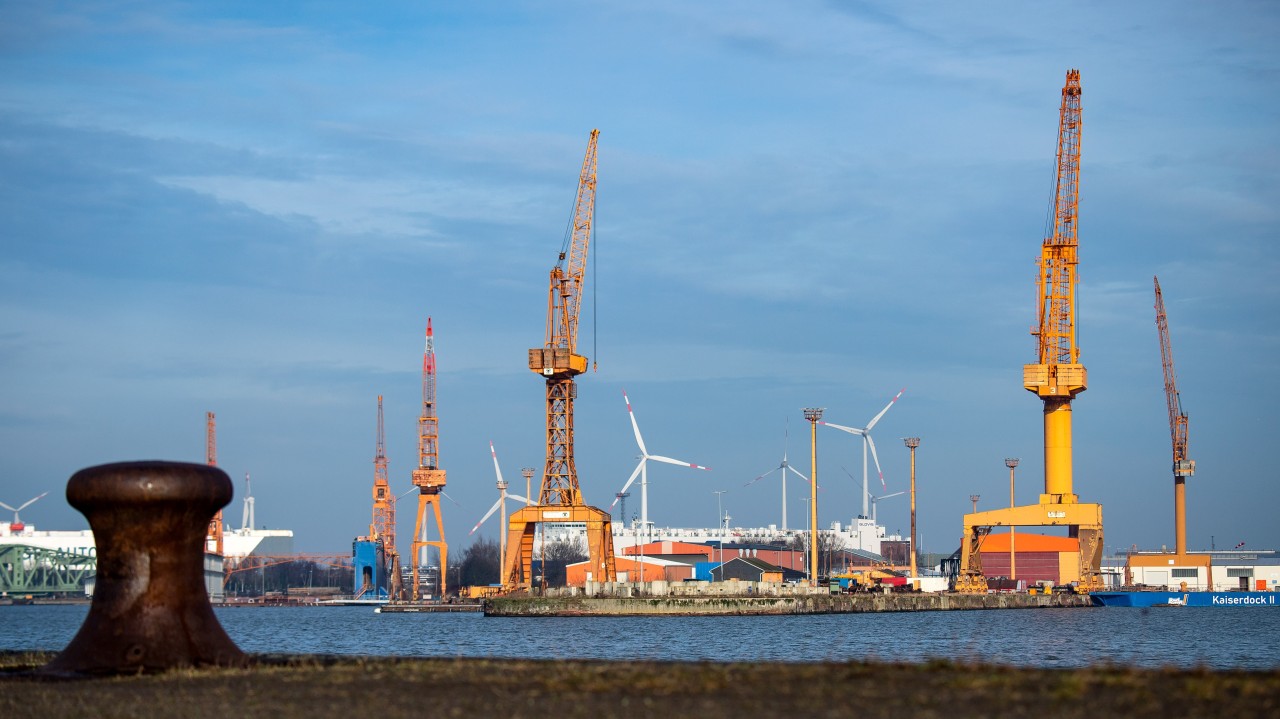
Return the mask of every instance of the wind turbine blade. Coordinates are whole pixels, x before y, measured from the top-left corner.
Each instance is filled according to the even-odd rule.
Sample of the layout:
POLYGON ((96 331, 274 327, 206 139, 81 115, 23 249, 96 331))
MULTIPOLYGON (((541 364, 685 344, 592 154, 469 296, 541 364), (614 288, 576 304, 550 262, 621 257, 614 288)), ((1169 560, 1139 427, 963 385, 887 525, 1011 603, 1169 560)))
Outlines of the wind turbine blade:
MULTIPOLYGON (((621 494, 625 493, 639 475, 646 462, 646 458, 642 457, 635 469, 621 489, 617 494, 621 494)), ((611 510, 621 498, 615 495, 615 500, 608 506, 611 510)))
POLYGON ((885 407, 885 408, 870 421, 865 429, 868 433, 875 425, 887 412, 902 395, 905 391, 905 387, 896 394, 895 396, 885 407))
POLYGON ((685 466, 691 468, 710 471, 709 467, 704 466, 663 456, 655 455, 649 455, 648 459, 681 466, 685 466))
POLYGON ((16 512, 20 510, 17 510, 13 507, 5 503, 1 502, 0 503, 0 507, 2 507, 7 510, 16 512))
POLYGON ((16 511, 20 511, 46 496, 49 492, 45 492, 30 500, 18 507, 16 511))
POLYGON ((502 500, 500 496, 492 506, 468 533, 469 536, 475 533, 482 524, 490 518, 499 507, 502 500))
POLYGON ((762 479, 768 476, 783 467, 779 466, 761 475, 760 475, 743 485, 744 487, 749 486, 762 479))
POLYGON ((887 488, 884 481, 883 473, 879 464, 874 442, 869 434, 864 436, 864 438, 868 444, 882 485, 882 490, 887 488))
POLYGON ((897 492, 888 494, 880 496, 875 498, 877 501, 892 497, 901 495, 905 493, 904 491, 899 491, 897 492))
POLYGON ((455 500, 445 492, 441 491, 440 494, 448 499, 458 507, 462 507, 462 505, 455 500))
POLYGON ((530 500, 520 495, 508 492, 507 495, 508 498, 513 499, 519 502, 530 503, 530 500))
POLYGON ((844 426, 823 421, 819 421, 818 424, 831 427, 837 429, 856 435, 861 436, 865 434, 865 431, 861 429, 844 426))
POLYGON ((795 469, 789 465, 786 468, 806 482, 809 482, 809 478, 804 474, 795 469))
POLYGON ((623 391, 624 399, 626 403, 627 409, 634 432, 637 443, 642 455, 648 455, 647 450, 644 443, 628 397, 624 389, 623 391))
POLYGON ((494 446, 493 442, 489 441, 492 456, 495 469, 496 478, 499 483, 503 483, 503 478, 494 446))

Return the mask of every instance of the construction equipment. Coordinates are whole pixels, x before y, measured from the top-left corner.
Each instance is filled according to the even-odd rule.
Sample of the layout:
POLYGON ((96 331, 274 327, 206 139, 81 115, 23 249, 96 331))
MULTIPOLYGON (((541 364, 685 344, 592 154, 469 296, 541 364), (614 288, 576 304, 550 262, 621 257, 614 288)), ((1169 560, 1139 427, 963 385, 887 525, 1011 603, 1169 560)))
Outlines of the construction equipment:
POLYGON ((1078 204, 1082 122, 1080 72, 1073 69, 1068 71, 1061 99, 1052 230, 1044 240, 1038 264, 1037 293, 1037 323, 1030 332, 1037 338, 1038 362, 1024 366, 1023 386, 1043 400, 1045 489, 1038 504, 969 514, 964 517, 961 564, 955 590, 962 592, 984 592, 988 589, 981 568, 981 543, 995 526, 1065 526, 1079 545, 1078 590, 1084 592, 1102 589, 1101 564, 1103 533, 1101 505, 1080 503, 1073 490, 1072 463, 1071 403, 1075 396, 1086 389, 1086 370, 1079 362, 1076 317, 1076 296, 1078 280, 1078 204))
POLYGON ((587 573, 588 580, 616 581, 610 514, 583 502, 574 459, 573 403, 576 397, 575 377, 586 370, 588 358, 576 352, 587 257, 593 226, 596 190, 597 142, 599 131, 592 129, 579 178, 573 221, 557 263, 550 272, 545 345, 528 350, 528 368, 546 378, 546 459, 538 503, 515 511, 509 518, 508 544, 502 582, 507 590, 531 588, 535 532, 540 524, 569 523, 585 525, 590 563, 587 573))
MULTIPOLYGON (((206 551, 220 555, 224 555, 224 532, 222 511, 220 508, 210 520, 206 540, 206 551)), ((206 463, 210 466, 217 466, 216 455, 216 432, 215 415, 211 411, 206 413, 206 463)))
POLYGON ((1182 409, 1176 379, 1164 301, 1158 278, 1154 278, 1156 321, 1159 337, 1173 458, 1174 490, 1175 552, 1172 556, 1165 552, 1148 554, 1130 553, 1125 568, 1126 585, 1132 583, 1134 567, 1158 568, 1162 571, 1193 570, 1197 578, 1203 574, 1208 587, 1213 585, 1212 555, 1206 553, 1188 554, 1186 544, 1185 490, 1187 478, 1194 474, 1195 462, 1188 458, 1188 416, 1182 409))
POLYGON ((1156 321, 1159 336, 1173 456, 1175 523, 1175 550, 1178 555, 1186 555, 1185 498, 1186 479, 1194 474, 1195 462, 1188 458, 1188 415, 1182 410, 1176 379, 1164 301, 1158 278, 1154 277, 1156 321))
POLYGON ((371 591, 377 596, 383 592, 392 600, 401 598, 400 560, 396 542, 396 522, 395 515, 396 497, 389 484, 388 461, 385 451, 383 397, 379 394, 377 405, 377 424, 374 461, 375 473, 372 491, 372 519, 367 536, 356 538, 353 553, 357 568, 356 577, 357 591, 362 595, 371 591), (368 568, 367 576, 361 572, 368 568))
POLYGON ((435 547, 439 553, 438 596, 444 596, 447 590, 447 547, 441 514, 440 497, 446 484, 446 472, 439 467, 438 442, 438 418, 436 414, 436 362, 431 318, 427 320, 423 365, 423 409, 419 421, 419 466, 412 474, 412 482, 419 490, 412 554, 412 598, 415 602, 421 598, 420 575, 424 560, 423 548, 435 547), (433 511, 439 540, 428 540, 424 521, 428 507, 433 511))

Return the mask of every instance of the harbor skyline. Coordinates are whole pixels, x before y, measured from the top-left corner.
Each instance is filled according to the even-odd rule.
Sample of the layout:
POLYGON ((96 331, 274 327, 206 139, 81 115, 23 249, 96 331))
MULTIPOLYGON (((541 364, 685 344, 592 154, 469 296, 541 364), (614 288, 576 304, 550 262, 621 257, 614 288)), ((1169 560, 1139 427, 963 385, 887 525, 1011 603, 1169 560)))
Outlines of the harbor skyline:
MULTIPOLYGON (((252 474, 258 524, 294 530, 296 551, 344 550, 369 524, 377 395, 384 395, 391 488, 403 494, 416 463, 422 329, 433 316, 439 365, 440 464, 449 474, 445 529, 455 547, 497 497, 489 441, 509 481, 544 462, 542 383, 524 361, 545 330, 545 284, 569 217, 583 141, 600 127, 598 218, 579 345, 600 370, 579 377, 576 459, 586 501, 607 508, 637 463, 623 388, 651 447, 713 469, 706 473, 653 464, 648 471, 649 518, 658 526, 715 527, 722 507, 739 527, 779 524, 779 473, 744 487, 783 459, 809 473, 806 406, 825 406, 824 420, 859 428, 903 387, 907 390, 876 427, 885 487, 871 470, 873 495, 907 489, 908 453, 895 438, 918 435, 919 522, 925 551, 954 550, 973 493, 981 509, 1008 506, 1007 457, 1020 457, 1016 493, 1026 503, 1043 490, 1041 407, 1021 386, 1022 365, 1034 360, 1035 261, 1049 204, 1059 89, 1068 67, 1082 69, 1080 345, 1091 383, 1075 404, 1075 491, 1105 508, 1106 549, 1173 547, 1172 472, 1150 278, 1160 275, 1197 473, 1187 484, 1189 549, 1280 546, 1270 509, 1280 497, 1260 454, 1275 430, 1276 228, 1277 9, 1264 4, 1143 3, 1080 7, 1068 26, 1034 8, 868 5, 619 4, 386 6, 360 11, 140 2, 121 7, 0 7, 0 127, 0 238, 0 371, 5 399, 0 425, 0 500, 15 506, 48 490, 21 518, 43 530, 87 527, 61 496, 68 477, 83 466, 128 459, 205 460, 204 412, 218 414, 218 462, 237 485, 227 516, 236 527, 246 472, 252 474)), ((860 510, 862 440, 819 426, 820 524, 848 523, 860 510)), ((908 533, 906 499, 879 501, 878 518, 890 534, 908 533)), ((788 481, 789 527, 804 526, 806 484, 788 481)), ((401 503, 401 552, 411 538, 401 503)))

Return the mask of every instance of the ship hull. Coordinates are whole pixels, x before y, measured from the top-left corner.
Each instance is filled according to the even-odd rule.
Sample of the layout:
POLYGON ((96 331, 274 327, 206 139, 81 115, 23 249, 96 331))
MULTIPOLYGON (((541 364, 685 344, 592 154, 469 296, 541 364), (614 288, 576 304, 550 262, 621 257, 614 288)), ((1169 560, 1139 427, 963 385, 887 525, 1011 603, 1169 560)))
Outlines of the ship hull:
POLYGON ((1094 605, 1108 607, 1145 607, 1168 606, 1218 607, 1280 607, 1280 593, 1268 592, 1247 593, 1243 592, 1098 592, 1090 594, 1094 605))

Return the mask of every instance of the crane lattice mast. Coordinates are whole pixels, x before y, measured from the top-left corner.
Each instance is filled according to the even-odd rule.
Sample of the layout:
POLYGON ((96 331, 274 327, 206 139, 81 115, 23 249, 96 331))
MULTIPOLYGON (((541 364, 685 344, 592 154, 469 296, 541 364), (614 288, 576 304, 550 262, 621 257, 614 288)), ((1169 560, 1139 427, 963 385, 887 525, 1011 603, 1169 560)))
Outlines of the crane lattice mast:
POLYGON ((385 450, 383 399, 379 394, 377 408, 377 422, 375 456, 374 460, 375 472, 373 491, 373 513, 370 535, 374 540, 381 540, 387 561, 388 581, 388 590, 391 597, 397 598, 399 593, 400 573, 399 569, 400 563, 396 541, 396 525, 395 512, 396 496, 390 487, 388 471, 388 461, 385 450))
POLYGON ((440 497, 446 484, 446 472, 439 467, 438 438, 438 422, 436 406, 436 362, 432 324, 428 317, 423 360, 423 407, 419 422, 419 465, 412 475, 414 485, 419 488, 418 502, 413 545, 412 599, 417 600, 421 595, 420 571, 424 562, 423 549, 434 546, 439 552, 438 579, 439 594, 443 596, 446 591, 447 546, 441 514, 440 497), (428 526, 424 521, 428 507, 433 511, 438 535, 438 540, 428 540, 427 535, 428 526))
MULTIPOLYGON (((224 555, 224 540, 223 517, 222 509, 219 509, 209 523, 206 541, 206 551, 214 552, 219 555, 224 555)), ((217 466, 216 451, 216 431, 215 416, 213 412, 206 412, 206 463, 210 466, 217 466)))
POLYGON ((1173 457, 1175 521, 1175 548, 1178 555, 1186 555, 1185 488, 1186 479, 1194 474, 1195 462, 1188 458, 1188 416, 1182 409, 1177 385, 1164 301, 1157 276, 1154 283, 1156 319, 1160 342, 1165 392, 1166 396, 1173 457))
POLYGON ((588 252, 593 230, 596 184, 598 130, 592 129, 580 173, 572 224, 555 266, 551 269, 548 290, 547 327, 544 346, 528 351, 528 367, 546 378, 546 463, 537 505, 517 511, 510 517, 508 537, 511 545, 504 574, 504 585, 530 587, 533 550, 533 533, 536 525, 548 519, 586 523, 592 576, 599 581, 611 581, 615 577, 610 517, 606 512, 584 505, 574 459, 574 402, 577 393, 574 377, 586 371, 587 358, 577 353, 579 322, 588 252), (569 511, 543 512, 544 507, 562 507, 569 511))
POLYGON ((1071 400, 1086 389, 1087 377, 1077 344, 1078 212, 1082 125, 1080 71, 1069 70, 1061 93, 1056 158, 1055 188, 1052 209, 1052 227, 1042 243, 1037 276, 1037 317, 1031 331, 1037 342, 1036 364, 1023 365, 1024 388, 1036 394, 1043 402, 1044 444, 1044 491, 1036 505, 965 514, 965 531, 957 591, 985 593, 987 585, 981 567, 981 543, 994 526, 1067 526, 1070 536, 1079 540, 1078 591, 1089 591, 1101 587, 1101 559, 1103 544, 1101 505, 1081 503, 1073 489, 1071 400))

